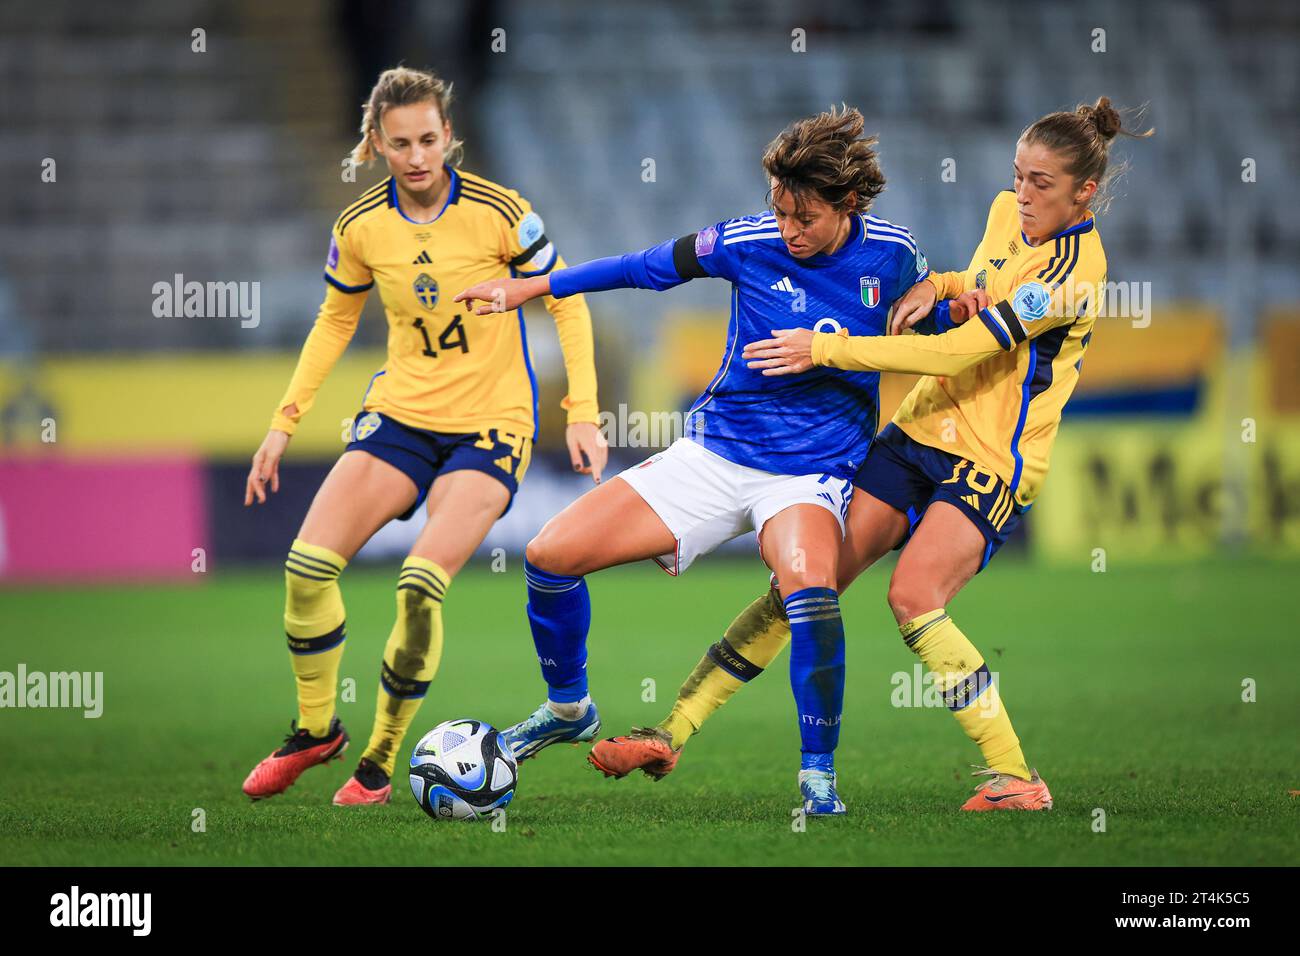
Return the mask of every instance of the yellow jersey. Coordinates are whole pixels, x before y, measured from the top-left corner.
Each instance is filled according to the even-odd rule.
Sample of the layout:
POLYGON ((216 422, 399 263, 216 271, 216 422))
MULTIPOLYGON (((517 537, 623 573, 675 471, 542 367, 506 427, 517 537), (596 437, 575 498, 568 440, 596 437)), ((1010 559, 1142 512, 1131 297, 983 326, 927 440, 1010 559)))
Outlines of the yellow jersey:
POLYGON ((1020 505, 1030 505, 1041 490, 1062 411, 1079 378, 1084 353, 1090 341, 1106 278, 1106 258, 1093 216, 1032 247, 1021 231, 1014 192, 1004 191, 993 201, 982 240, 965 272, 933 273, 927 277, 943 300, 980 287, 994 303, 961 326, 938 336, 849 337, 820 333, 813 340, 813 362, 834 367, 922 373, 892 420, 914 440, 975 462, 1004 480, 1020 505))
MULTIPOLYGON (((445 167, 450 180, 448 199, 438 216, 426 223, 409 219, 397 203, 397 185, 391 176, 364 192, 335 221, 325 268, 326 296, 289 385, 272 419, 271 427, 290 433, 312 405, 316 392, 354 334, 368 291, 377 285, 388 322, 387 361, 372 379, 362 402, 364 410, 381 412, 408 426, 448 433, 469 433, 494 428, 536 438, 538 393, 522 312, 478 316, 453 296, 475 283, 496 278, 540 275, 565 264, 545 232, 543 221, 519 193, 459 169, 445 167), (297 405, 294 416, 284 413, 289 405, 297 405)), ((555 321, 568 378, 568 394, 563 402, 570 423, 599 421, 590 313, 582 296, 543 300, 555 321)))

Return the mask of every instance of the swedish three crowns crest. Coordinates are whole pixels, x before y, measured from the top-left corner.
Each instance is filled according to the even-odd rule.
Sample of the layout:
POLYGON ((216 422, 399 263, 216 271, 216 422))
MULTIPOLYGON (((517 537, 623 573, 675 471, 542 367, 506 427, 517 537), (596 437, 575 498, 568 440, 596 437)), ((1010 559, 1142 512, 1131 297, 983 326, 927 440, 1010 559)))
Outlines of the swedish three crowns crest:
POLYGON ((414 292, 421 303, 427 310, 433 310, 437 304, 439 293, 437 281, 426 273, 421 273, 413 283, 414 292))

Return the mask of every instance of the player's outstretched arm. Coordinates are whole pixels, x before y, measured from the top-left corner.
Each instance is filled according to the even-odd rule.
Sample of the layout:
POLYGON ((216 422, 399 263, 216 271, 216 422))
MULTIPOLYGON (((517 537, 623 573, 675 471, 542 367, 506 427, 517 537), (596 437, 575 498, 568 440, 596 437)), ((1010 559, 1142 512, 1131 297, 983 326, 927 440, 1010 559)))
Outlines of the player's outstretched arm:
POLYGON ((691 234, 636 252, 593 260, 536 277, 492 279, 472 286, 457 295, 455 301, 479 301, 474 311, 478 315, 514 310, 529 300, 548 294, 557 298, 621 288, 635 288, 663 291, 693 279, 711 275, 703 267, 696 252, 696 234, 691 234))
POLYGON ((941 335, 888 337, 874 336, 852 336, 813 332, 809 329, 772 330, 773 338, 747 344, 742 355, 749 368, 762 370, 765 376, 785 375, 806 372, 816 365, 848 370, 871 371, 890 371, 928 375, 954 375, 1004 350, 982 324, 970 322, 941 335))
POLYGON ((454 302, 468 302, 474 308, 474 314, 479 315, 512 311, 535 298, 551 295, 550 274, 526 278, 498 278, 478 283, 455 295, 454 302))

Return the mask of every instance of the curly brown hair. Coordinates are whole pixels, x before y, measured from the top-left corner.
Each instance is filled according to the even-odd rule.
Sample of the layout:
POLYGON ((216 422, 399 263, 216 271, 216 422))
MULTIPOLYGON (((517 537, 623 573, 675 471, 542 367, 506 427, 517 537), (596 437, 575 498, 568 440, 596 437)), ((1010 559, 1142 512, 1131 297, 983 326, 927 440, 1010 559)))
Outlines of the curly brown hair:
MULTIPOLYGON (((797 210, 801 210, 808 195, 816 195, 839 213, 849 209, 864 213, 886 186, 875 148, 877 141, 875 136, 862 136, 865 122, 861 112, 842 106, 792 123, 765 148, 761 165, 777 188, 793 196, 797 210)), ((769 188, 768 202, 773 198, 769 188)))

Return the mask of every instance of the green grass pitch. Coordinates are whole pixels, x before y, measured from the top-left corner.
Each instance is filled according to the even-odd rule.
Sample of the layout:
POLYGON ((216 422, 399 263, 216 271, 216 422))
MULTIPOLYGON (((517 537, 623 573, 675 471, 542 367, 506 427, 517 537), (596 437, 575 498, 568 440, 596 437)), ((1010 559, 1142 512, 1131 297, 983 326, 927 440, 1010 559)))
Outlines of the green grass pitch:
MULTIPOLYGON (((503 832, 484 824, 434 823, 416 807, 399 767, 390 806, 342 809, 329 804, 369 736, 380 654, 391 623, 395 569, 351 569, 343 581, 350 636, 340 675, 357 679, 357 700, 339 706, 354 742, 344 761, 311 770, 285 795, 253 805, 239 791, 245 773, 278 743, 296 709, 281 626, 282 582, 278 569, 206 574, 193 586, 0 591, 1 669, 104 671, 104 713, 96 720, 68 710, 0 710, 4 794, 0 801, 0 864, 129 865, 938 864, 1218 865, 1293 863, 1300 855, 1300 704, 1294 622, 1296 565, 1243 561, 1173 567, 1048 569, 1006 559, 983 574, 949 608, 995 670, 1027 754, 1052 787, 1057 808, 1038 814, 959 814, 978 753, 944 710, 892 707, 891 675, 913 669, 883 599, 887 568, 868 572, 845 598, 849 678, 838 767, 849 816, 792 827, 798 742, 785 655, 736 697, 689 745, 676 772, 665 780, 606 780, 584 763, 585 749, 559 745, 526 763, 503 832), (1241 700, 1246 678, 1256 681, 1256 702, 1241 700), (191 828, 196 808, 204 811, 204 832, 191 828), (1097 808, 1105 812, 1105 832, 1095 832, 1097 808)), ((669 707, 681 680, 738 609, 765 587, 761 566, 705 560, 674 581, 647 564, 594 575, 590 677, 609 734, 657 721, 669 707)), ((502 726, 529 713, 544 696, 525 620, 522 575, 517 561, 506 574, 469 569, 453 583, 445 613, 447 641, 440 672, 404 746, 442 719, 471 715, 502 726)))

